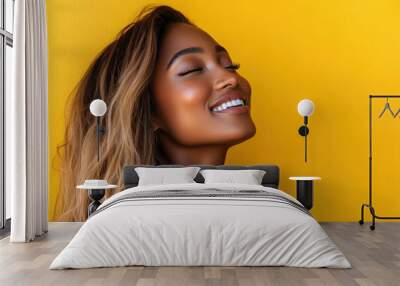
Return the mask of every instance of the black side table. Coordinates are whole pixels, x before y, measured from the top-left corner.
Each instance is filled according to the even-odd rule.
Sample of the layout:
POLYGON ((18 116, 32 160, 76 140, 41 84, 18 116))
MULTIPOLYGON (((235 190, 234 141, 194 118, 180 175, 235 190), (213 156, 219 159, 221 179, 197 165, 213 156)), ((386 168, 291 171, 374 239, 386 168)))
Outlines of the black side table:
POLYGON ((89 198, 93 201, 89 204, 88 209, 88 217, 94 212, 97 210, 97 209, 101 204, 100 200, 104 197, 105 193, 105 189, 88 189, 88 192, 89 198))
POLYGON ((313 182, 316 180, 321 180, 321 178, 319 177, 308 177, 302 176, 304 177, 291 177, 288 179, 296 181, 296 196, 297 200, 303 204, 306 209, 311 210, 313 206, 313 182))
POLYGON ((88 205, 88 217, 97 210, 97 209, 101 204, 100 200, 104 197, 106 189, 110 189, 118 187, 117 185, 112 185, 108 184, 106 180, 85 180, 85 184, 77 186, 77 189, 84 189, 88 191, 89 198, 93 201, 88 205))

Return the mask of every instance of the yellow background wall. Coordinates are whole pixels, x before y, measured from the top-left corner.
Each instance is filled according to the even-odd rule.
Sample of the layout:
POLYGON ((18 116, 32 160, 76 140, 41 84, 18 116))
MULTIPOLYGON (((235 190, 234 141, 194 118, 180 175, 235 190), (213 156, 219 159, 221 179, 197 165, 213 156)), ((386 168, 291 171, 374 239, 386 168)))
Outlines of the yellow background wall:
MULTIPOLYGON (((184 0, 153 2, 146 1, 74 0, 48 0, 47 4, 49 55, 49 75, 50 163, 55 154, 56 145, 62 141, 64 129, 64 106, 67 97, 94 57, 116 34, 122 27, 129 23, 144 5, 150 3, 168 4, 181 11, 228 49, 233 60, 241 63, 240 73, 246 77, 252 85, 253 95, 252 115, 257 127, 257 133, 254 138, 230 150, 226 163, 251 164, 275 163, 281 167, 281 189, 295 195, 295 184, 287 179, 291 175, 319 175, 324 179, 316 183, 313 214, 321 221, 349 221, 358 220, 360 203, 367 201, 368 181, 368 94, 400 94, 400 1, 350 0, 320 1, 316 0, 246 1, 223 0, 217 1, 195 0, 184 0), (306 165, 303 159, 303 139, 296 133, 303 120, 297 113, 297 102, 304 98, 310 98, 316 103, 316 110, 310 119, 309 161, 306 165)), ((375 181, 375 204, 380 215, 400 214, 400 143, 400 117, 397 119, 376 119, 375 153, 377 166, 376 174, 380 178, 375 181)), ((52 217, 55 199, 58 189, 58 172, 50 169, 49 217, 52 217)), ((383 107, 384 102, 377 102, 374 109, 375 118, 383 107)), ((391 103, 396 111, 400 106, 400 99, 391 103)))

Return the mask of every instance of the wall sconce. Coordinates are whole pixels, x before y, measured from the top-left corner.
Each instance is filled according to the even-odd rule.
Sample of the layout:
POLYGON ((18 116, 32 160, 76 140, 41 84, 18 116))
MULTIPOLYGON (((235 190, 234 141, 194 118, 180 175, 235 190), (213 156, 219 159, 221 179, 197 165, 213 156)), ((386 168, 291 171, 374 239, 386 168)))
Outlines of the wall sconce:
MULTIPOLYGON (((100 200, 104 197, 106 189, 110 189, 118 186, 108 184, 106 180, 92 179, 88 179, 90 180, 85 180, 84 184, 76 187, 79 189, 84 189, 88 191, 88 194, 92 202, 88 205, 88 217, 92 215, 101 204, 100 200)), ((103 100, 99 99, 94 99, 90 104, 89 108, 92 115, 96 117, 96 129, 97 151, 97 162, 99 163, 100 159, 100 136, 105 134, 107 128, 100 126, 100 117, 104 116, 107 110, 107 105, 103 100)), ((100 177, 100 163, 97 170, 100 177)))
POLYGON ((104 116, 107 110, 107 106, 105 102, 103 100, 99 99, 94 99, 90 104, 90 113, 96 117, 96 129, 97 149, 97 160, 99 163, 100 155, 100 136, 105 134, 106 129, 105 128, 105 127, 100 126, 100 117, 104 116))
POLYGON ((299 114, 304 117, 304 125, 299 128, 298 133, 305 138, 305 146, 304 144, 305 150, 305 162, 307 162, 307 135, 309 134, 308 121, 308 117, 312 115, 314 111, 314 104, 311 100, 307 99, 304 99, 299 102, 297 107, 298 111, 299 114))

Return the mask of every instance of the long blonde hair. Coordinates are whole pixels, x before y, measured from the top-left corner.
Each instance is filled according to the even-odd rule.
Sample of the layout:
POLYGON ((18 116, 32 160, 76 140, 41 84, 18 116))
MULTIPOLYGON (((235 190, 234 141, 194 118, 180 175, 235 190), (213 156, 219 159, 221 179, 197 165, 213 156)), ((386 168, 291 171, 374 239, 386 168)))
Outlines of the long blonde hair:
MULTIPOLYGON (((117 36, 95 59, 86 72, 69 98, 66 116, 67 120, 64 143, 56 148, 61 163, 60 170, 60 189, 57 196, 53 219, 61 221, 84 221, 87 217, 88 196, 86 192, 76 191, 76 186, 86 179, 103 178, 122 187, 122 170, 125 165, 134 164, 152 164, 156 163, 157 148, 155 135, 152 129, 151 116, 154 110, 149 86, 156 63, 161 40, 168 26, 172 23, 184 23, 193 25, 182 13, 168 6, 146 6, 132 23, 125 27, 117 36), (107 113, 102 120, 102 125, 106 127, 106 133, 102 137, 100 143, 101 152, 100 163, 96 159, 96 121, 94 116, 89 113, 89 106, 91 101, 98 98, 104 100, 108 107, 107 113)), ((111 192, 107 191, 106 198, 121 189, 111 192)))

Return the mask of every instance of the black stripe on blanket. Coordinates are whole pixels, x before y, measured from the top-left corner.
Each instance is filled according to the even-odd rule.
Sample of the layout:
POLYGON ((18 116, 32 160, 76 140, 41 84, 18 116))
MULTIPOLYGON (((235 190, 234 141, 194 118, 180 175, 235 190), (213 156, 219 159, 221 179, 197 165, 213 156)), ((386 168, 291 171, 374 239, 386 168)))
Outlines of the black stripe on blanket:
POLYGON ((151 191, 140 191, 134 192, 124 195, 109 203, 103 206, 100 206, 90 217, 90 218, 99 213, 122 202, 129 201, 136 201, 156 199, 180 199, 203 198, 207 199, 212 198, 225 198, 242 199, 240 198, 248 199, 257 198, 258 200, 263 199, 266 201, 274 202, 288 205, 308 215, 312 215, 304 206, 281 195, 272 192, 255 190, 224 191, 213 189, 204 189, 202 190, 189 191, 187 190, 173 190, 151 191))

